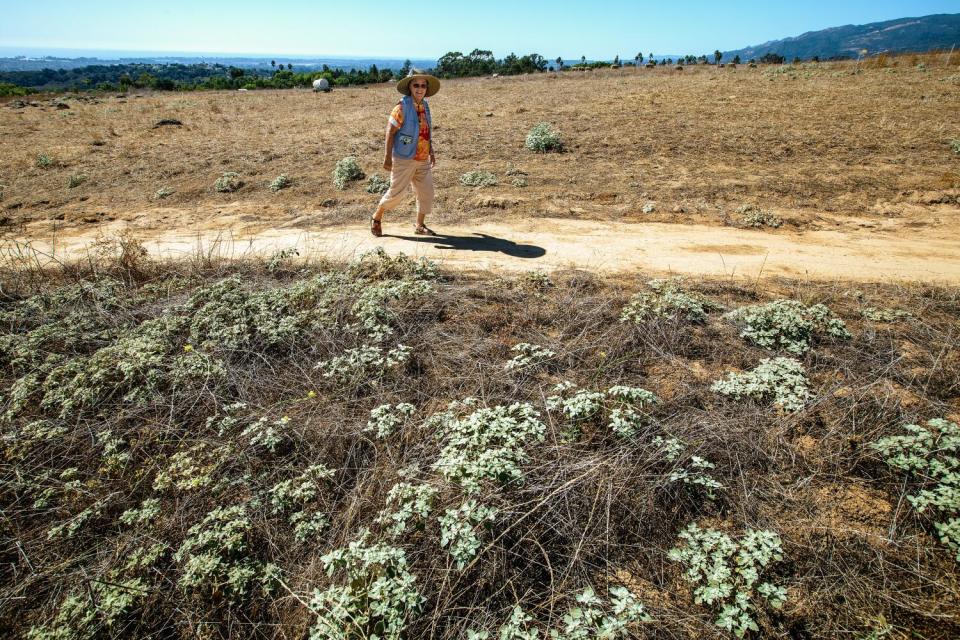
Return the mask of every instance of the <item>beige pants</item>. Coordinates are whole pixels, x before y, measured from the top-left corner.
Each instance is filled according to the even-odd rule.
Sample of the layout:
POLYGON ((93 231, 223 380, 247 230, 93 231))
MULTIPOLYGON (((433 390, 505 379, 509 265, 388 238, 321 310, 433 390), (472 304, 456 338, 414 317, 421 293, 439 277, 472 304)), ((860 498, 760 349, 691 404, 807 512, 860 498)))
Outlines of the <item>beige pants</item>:
POLYGON ((410 159, 393 158, 390 187, 383 196, 378 206, 387 212, 399 205, 408 185, 412 185, 416 197, 417 205, 418 219, 422 220, 431 213, 434 197, 434 188, 432 170, 429 160, 421 161, 410 159))

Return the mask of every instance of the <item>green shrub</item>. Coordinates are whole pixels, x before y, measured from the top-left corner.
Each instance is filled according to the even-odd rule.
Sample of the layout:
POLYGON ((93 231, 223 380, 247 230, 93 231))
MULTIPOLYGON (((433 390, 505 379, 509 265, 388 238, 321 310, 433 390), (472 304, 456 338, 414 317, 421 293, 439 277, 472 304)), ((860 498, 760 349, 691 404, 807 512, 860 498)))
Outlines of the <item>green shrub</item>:
POLYGON ((891 323, 911 318, 913 315, 906 311, 898 309, 882 309, 871 307, 865 307, 859 312, 864 319, 880 323, 891 323))
POLYGON ((757 601, 766 603, 778 610, 786 599, 786 590, 768 581, 760 582, 761 573, 772 563, 783 559, 781 539, 772 531, 748 530, 738 542, 720 531, 709 529, 701 530, 694 522, 678 535, 682 544, 669 552, 670 559, 687 567, 683 577, 694 587, 694 601, 698 603, 721 609, 715 624, 742 638, 750 631, 760 631, 755 619, 757 601))
POLYGON ((555 352, 538 345, 526 343, 519 343, 511 348, 511 351, 517 354, 504 365, 504 369, 508 371, 530 370, 541 366, 556 356, 555 352))
POLYGON ((956 154, 960 154, 960 138, 951 140, 950 145, 952 151, 956 154))
POLYGON ((283 267, 291 258, 297 257, 301 254, 298 249, 294 247, 287 248, 278 250, 272 253, 267 263, 267 269, 271 274, 275 273, 283 267))
POLYGON ((291 185, 293 183, 286 174, 281 174, 274 179, 270 184, 269 187, 272 192, 277 192, 291 185))
POLYGON ((244 183, 240 178, 238 173, 232 172, 225 172, 221 177, 217 179, 214 186, 216 192, 225 193, 233 192, 239 189, 244 183))
POLYGON ((498 513, 497 509, 480 504, 474 499, 468 499, 456 509, 447 509, 439 519, 441 538, 440 543, 441 547, 448 547, 457 569, 462 570, 478 553, 481 543, 475 529, 487 522, 493 521, 498 513))
POLYGON ((296 477, 275 484, 270 490, 270 503, 274 513, 287 513, 289 525, 293 526, 295 540, 302 543, 314 537, 326 527, 329 521, 327 515, 319 511, 315 503, 320 494, 320 483, 333 477, 334 472, 321 464, 309 465, 296 477))
POLYGON ((588 420, 598 414, 603 407, 604 393, 582 389, 577 389, 576 385, 568 381, 554 385, 552 390, 554 394, 546 398, 546 406, 548 410, 562 413, 564 417, 573 422, 588 420))
POLYGON ((87 181, 87 176, 80 174, 73 174, 70 178, 68 182, 68 188, 72 189, 82 184, 87 181))
POLYGON ((411 404, 401 402, 394 406, 390 404, 383 404, 370 411, 370 419, 367 424, 365 431, 375 431, 378 438, 384 438, 393 434, 398 428, 403 426, 415 412, 415 407, 411 404))
POLYGON ((179 587, 187 592, 201 594, 207 597, 225 596, 234 603, 250 595, 251 590, 256 584, 267 585, 274 571, 272 567, 263 565, 249 557, 248 541, 252 526, 244 504, 227 507, 215 507, 201 522, 189 528, 186 538, 173 557, 180 565, 179 587))
POLYGON ((362 381, 370 381, 385 376, 391 369, 397 369, 408 361, 411 349, 403 344, 389 350, 378 346, 364 345, 359 347, 348 349, 342 354, 331 359, 319 362, 315 367, 321 370, 324 377, 345 384, 362 381))
POLYGON ((638 325, 654 318, 677 320, 681 319, 691 322, 704 322, 709 312, 722 309, 719 305, 697 294, 685 291, 682 286, 683 278, 672 278, 670 279, 654 279, 647 283, 651 290, 638 293, 634 295, 621 313, 620 320, 638 325))
POLYGON ((659 400, 656 395, 642 388, 625 386, 613 386, 604 393, 580 389, 568 380, 553 386, 553 395, 546 397, 546 406, 549 411, 558 412, 565 418, 562 424, 561 437, 566 441, 575 441, 579 439, 583 425, 607 415, 607 427, 617 436, 626 440, 632 440, 649 421, 649 416, 643 411, 647 406, 657 404, 659 400))
POLYGON ((26 634, 26 640, 88 640, 101 636, 97 632, 106 629, 116 629, 125 614, 136 607, 149 593, 146 584, 139 578, 127 579, 89 580, 89 591, 81 596, 68 595, 59 606, 55 618, 49 626, 33 626, 26 634))
POLYGON ((356 158, 352 156, 348 156, 338 161, 333 172, 333 180, 335 188, 339 190, 344 190, 350 182, 363 179, 365 176, 358 163, 356 158))
POLYGON ((390 184, 390 180, 382 177, 379 173, 374 173, 369 179, 366 189, 367 193, 380 194, 385 193, 389 188, 390 184))
POLYGON ((825 305, 818 304, 808 307, 795 300, 780 299, 767 304, 742 307, 727 314, 726 318, 742 328, 740 336, 764 348, 774 349, 781 348, 795 354, 803 354, 809 349, 812 341, 817 335, 844 340, 851 337, 843 321, 835 317, 825 305))
POLYGON ((710 498, 714 497, 713 491, 725 488, 722 484, 711 476, 709 472, 715 469, 715 465, 702 457, 694 455, 685 460, 681 459, 686 450, 686 444, 677 438, 657 436, 651 441, 659 450, 660 455, 664 461, 675 464, 668 478, 670 482, 703 487, 710 498))
POLYGON ((39 168, 48 168, 54 165, 52 157, 46 154, 38 154, 36 160, 36 166, 39 168))
POLYGON ((496 186, 498 183, 497 177, 492 173, 484 171, 470 171, 461 175, 459 182, 465 186, 477 187, 496 186))
POLYGON ((736 212, 741 215, 741 220, 744 225, 757 228, 767 226, 765 227, 777 228, 783 225, 783 220, 779 217, 771 212, 759 208, 752 205, 744 205, 737 208, 736 212))
POLYGON ((167 187, 160 187, 155 194, 155 199, 164 199, 175 193, 174 190, 167 187))
POLYGON ((11 97, 9 96, 21 97, 32 94, 37 92, 33 89, 22 87, 9 83, 0 82, 0 97, 11 97))
MULTIPOLYGON (((610 601, 606 603, 598 597, 592 588, 588 587, 575 597, 574 601, 562 617, 563 625, 552 629, 544 636, 556 640, 613 640, 630 635, 629 627, 640 622, 649 622, 653 619, 646 613, 643 606, 629 590, 621 586, 614 586, 609 589, 610 601)), ((539 636, 539 629, 530 625, 533 619, 518 606, 513 609, 510 619, 500 627, 496 635, 500 640, 536 640, 539 636)), ((487 631, 467 630, 467 640, 490 640, 491 636, 487 631)))
POLYGON ((444 445, 434 466, 444 477, 460 486, 467 495, 478 494, 485 480, 503 484, 518 482, 523 478, 519 466, 527 460, 526 445, 528 441, 543 441, 545 427, 531 405, 523 403, 487 408, 476 408, 477 401, 471 397, 461 402, 454 401, 446 411, 432 416, 428 423, 436 428, 436 436, 444 445))
POLYGON ((960 428, 956 423, 942 419, 930 419, 925 427, 910 423, 904 426, 905 435, 892 436, 881 439, 871 446, 884 457, 885 462, 891 466, 907 473, 924 483, 924 487, 906 498, 919 512, 933 511, 937 520, 934 525, 942 542, 955 552, 955 560, 960 563, 960 428))
POLYGON ((726 379, 717 381, 711 386, 711 391, 732 397, 738 400, 747 397, 760 401, 772 400, 774 404, 781 406, 784 410, 793 412, 801 410, 810 396, 807 378, 802 364, 794 359, 782 358, 763 359, 754 370, 739 374, 730 373, 726 379))
POLYGON ((541 122, 534 126, 528 134, 525 143, 527 148, 537 153, 558 152, 562 151, 564 146, 560 133, 552 127, 549 123, 541 122))
POLYGON ((392 487, 388 493, 386 501, 386 507, 380 511, 375 522, 387 525, 385 533, 392 538, 398 538, 406 532, 411 521, 415 519, 417 524, 422 528, 432 508, 432 503, 438 491, 426 483, 414 484, 406 482, 399 482, 392 487))
POLYGON ((317 616, 317 621, 310 631, 310 640, 365 640, 375 638, 383 640, 402 640, 404 631, 412 616, 420 610, 423 600, 415 585, 416 577, 408 571, 406 554, 398 548, 382 544, 371 544, 369 532, 365 530, 358 539, 347 546, 320 557, 329 576, 342 572, 344 580, 342 584, 333 584, 324 591, 315 590, 309 607, 317 616))

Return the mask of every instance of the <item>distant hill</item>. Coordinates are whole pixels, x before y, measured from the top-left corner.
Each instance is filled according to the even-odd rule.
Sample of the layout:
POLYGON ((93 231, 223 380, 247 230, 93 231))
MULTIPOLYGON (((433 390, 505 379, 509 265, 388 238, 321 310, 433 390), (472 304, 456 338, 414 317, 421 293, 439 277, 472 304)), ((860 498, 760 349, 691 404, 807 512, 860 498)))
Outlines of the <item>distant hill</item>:
POLYGON ((862 25, 848 25, 810 32, 794 37, 769 42, 737 50, 723 52, 723 60, 728 61, 739 55, 742 61, 760 57, 767 53, 774 53, 785 57, 788 61, 794 58, 808 59, 818 56, 822 60, 837 57, 857 57, 864 48, 871 54, 885 51, 896 52, 922 52, 938 49, 949 49, 955 45, 960 50, 960 14, 937 14, 921 17, 911 17, 862 25))

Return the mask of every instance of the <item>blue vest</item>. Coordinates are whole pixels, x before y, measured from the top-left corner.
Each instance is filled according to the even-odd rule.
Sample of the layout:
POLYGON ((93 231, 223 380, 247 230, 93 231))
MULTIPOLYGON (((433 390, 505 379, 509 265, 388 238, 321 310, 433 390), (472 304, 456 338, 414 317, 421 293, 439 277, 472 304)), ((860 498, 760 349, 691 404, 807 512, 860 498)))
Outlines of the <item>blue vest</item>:
MULTIPOLYGON (((394 136, 393 157, 404 159, 414 158, 419 138, 420 126, 416 106, 411 96, 404 96, 401 101, 403 113, 403 124, 394 136)), ((428 128, 432 133, 432 124, 429 104, 424 99, 423 104, 428 128)))

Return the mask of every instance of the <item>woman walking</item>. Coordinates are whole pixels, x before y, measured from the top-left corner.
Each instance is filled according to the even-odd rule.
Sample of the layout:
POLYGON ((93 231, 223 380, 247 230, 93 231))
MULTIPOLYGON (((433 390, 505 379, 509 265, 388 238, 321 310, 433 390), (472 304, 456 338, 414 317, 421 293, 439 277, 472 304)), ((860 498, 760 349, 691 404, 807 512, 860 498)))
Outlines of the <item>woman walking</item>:
POLYGON ((431 136, 431 118, 429 106, 425 98, 436 94, 441 86, 438 78, 412 69, 409 75, 398 82, 397 90, 404 95, 391 112, 386 132, 384 166, 391 176, 390 187, 384 195, 371 219, 371 231, 374 236, 382 236, 382 220, 384 213, 394 208, 399 204, 408 185, 412 185, 417 200, 417 219, 414 232, 419 235, 438 235, 425 225, 426 216, 431 212, 434 194, 432 169, 436 162, 431 136))

